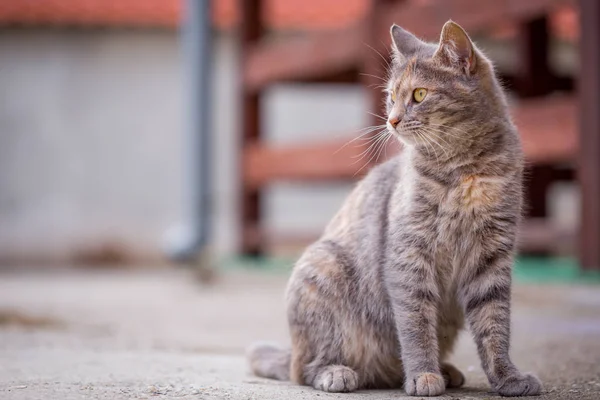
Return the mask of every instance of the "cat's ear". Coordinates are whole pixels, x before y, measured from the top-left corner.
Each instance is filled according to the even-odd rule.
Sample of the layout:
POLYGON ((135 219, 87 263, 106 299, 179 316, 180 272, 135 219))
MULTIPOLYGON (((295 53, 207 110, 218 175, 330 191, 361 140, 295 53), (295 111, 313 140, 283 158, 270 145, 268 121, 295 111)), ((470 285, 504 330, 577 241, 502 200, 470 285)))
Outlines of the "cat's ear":
POLYGON ((475 48, 470 38, 463 28, 453 21, 450 20, 444 24, 442 29, 439 46, 435 53, 434 58, 436 58, 445 64, 459 69, 464 72, 467 76, 471 75, 476 71, 477 65, 477 58, 475 52, 475 48))
POLYGON ((392 49, 397 59, 402 60, 410 57, 416 53, 421 48, 427 44, 414 35, 394 23, 390 30, 392 41, 392 49))

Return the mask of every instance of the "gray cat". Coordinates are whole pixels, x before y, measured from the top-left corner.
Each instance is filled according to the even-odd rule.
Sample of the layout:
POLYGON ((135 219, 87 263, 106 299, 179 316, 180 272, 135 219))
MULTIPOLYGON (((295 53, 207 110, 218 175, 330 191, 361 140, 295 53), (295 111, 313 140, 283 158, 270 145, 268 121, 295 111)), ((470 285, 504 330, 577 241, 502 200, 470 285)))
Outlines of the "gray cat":
POLYGON ((259 376, 292 381, 329 392, 350 392, 358 389, 404 387, 407 394, 417 396, 440 396, 446 388, 463 386, 464 374, 446 361, 466 320, 473 334, 484 371, 493 389, 503 396, 537 395, 541 390, 540 380, 529 374, 521 374, 509 357, 511 274, 516 237, 521 214, 523 158, 519 137, 510 117, 507 102, 491 64, 460 26, 450 20, 443 27, 439 44, 427 44, 395 24, 391 29, 394 56, 387 86, 387 130, 405 145, 398 156, 376 167, 358 184, 319 240, 306 250, 294 268, 287 291, 288 316, 292 345, 291 351, 271 345, 255 345, 249 352, 251 368, 259 376))

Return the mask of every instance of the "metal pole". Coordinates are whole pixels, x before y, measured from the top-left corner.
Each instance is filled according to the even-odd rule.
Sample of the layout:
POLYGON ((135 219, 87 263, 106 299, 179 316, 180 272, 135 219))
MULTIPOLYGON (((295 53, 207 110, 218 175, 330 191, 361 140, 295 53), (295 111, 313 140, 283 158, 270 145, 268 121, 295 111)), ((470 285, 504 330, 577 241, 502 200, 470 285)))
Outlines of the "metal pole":
POLYGON ((210 232, 211 167, 212 163, 210 156, 211 150, 210 119, 211 111, 210 107, 211 45, 210 0, 187 0, 182 23, 182 42, 184 65, 185 119, 185 188, 185 222, 168 238, 167 249, 168 256, 176 261, 189 262, 197 259, 208 243, 210 232))

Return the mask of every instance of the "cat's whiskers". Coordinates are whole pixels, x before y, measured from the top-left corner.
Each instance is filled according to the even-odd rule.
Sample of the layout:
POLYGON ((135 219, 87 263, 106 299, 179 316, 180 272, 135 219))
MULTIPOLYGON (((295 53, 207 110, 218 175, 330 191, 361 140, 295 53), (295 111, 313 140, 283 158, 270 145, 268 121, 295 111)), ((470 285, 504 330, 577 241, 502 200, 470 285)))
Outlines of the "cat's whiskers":
POLYGON ((420 125, 418 124, 413 124, 413 126, 404 129, 405 133, 410 134, 414 134, 420 141, 423 145, 429 157, 431 157, 431 153, 429 149, 431 147, 432 150, 437 159, 438 158, 437 153, 435 149, 419 130, 420 130, 420 125))
MULTIPOLYGON (((374 154, 375 158, 374 162, 378 162, 379 158, 381 155, 381 153, 387 144, 391 134, 392 133, 388 132, 384 135, 383 139, 378 147, 378 149, 376 149, 376 153, 374 154)), ((373 160, 369 160, 369 162, 367 163, 369 163, 373 160)))
POLYGON ((441 124, 431 124, 427 126, 434 129, 435 129, 449 136, 455 137, 455 138, 463 140, 472 140, 472 139, 464 137, 465 136, 457 136, 452 134, 447 131, 450 130, 456 133, 466 135, 468 132, 464 130, 457 127, 453 127, 441 124))
POLYGON ((372 156, 375 152, 382 140, 384 140, 386 133, 385 131, 382 131, 378 133, 376 140, 373 141, 369 147, 360 154, 352 158, 359 158, 354 162, 352 164, 352 165, 356 164, 363 160, 367 157, 372 156))
POLYGON ((380 157, 382 152, 384 153, 384 156, 387 160, 387 148, 390 140, 393 135, 390 131, 388 135, 386 135, 386 138, 383 144, 375 161, 376 162, 378 162, 379 158, 380 157))
POLYGON ((371 84, 373 85, 368 85, 369 89, 370 88, 380 89, 385 91, 387 88, 387 84, 371 84))
POLYGON ((372 77, 378 79, 387 83, 387 79, 382 77, 377 76, 372 74, 362 73, 358 74, 360 75, 372 77))
POLYGON ((415 134, 419 140, 416 142, 424 145, 425 150, 426 150, 429 157, 431 157, 431 154, 429 150, 429 147, 426 146, 426 142, 424 138, 418 133, 419 132, 415 130, 409 133, 414 134, 415 134))
POLYGON ((428 136, 430 140, 443 150, 446 156, 447 158, 448 156, 448 151, 446 150, 451 150, 452 147, 450 143, 443 138, 439 133, 433 130, 426 126, 425 125, 422 129, 422 133, 427 136, 428 136), (437 140, 435 139, 439 139, 439 141, 437 140), (438 142, 441 141, 442 143, 438 142), (443 143, 444 145, 441 144, 443 143))
POLYGON ((387 118, 382 116, 381 115, 370 112, 366 112, 369 114, 373 116, 383 120, 387 122, 387 118))
POLYGON ((402 124, 401 129, 410 134, 414 134, 418 137, 425 148, 429 157, 431 157, 431 153, 429 149, 431 148, 436 158, 439 159, 437 152, 431 143, 431 142, 420 130, 423 126, 422 122, 414 120, 402 124))
POLYGON ((354 175, 355 176, 361 172, 367 165, 370 165, 373 160, 373 158, 377 155, 375 162, 377 161, 382 148, 386 145, 387 141, 391 135, 390 131, 389 133, 386 129, 376 143, 379 142, 378 146, 373 153, 367 162, 364 163, 361 167, 354 175))
POLYGON ((333 153, 334 155, 338 153, 350 144, 358 140, 365 140, 370 141, 372 137, 366 138, 363 137, 366 136, 379 129, 383 128, 387 125, 381 124, 383 125, 376 125, 361 129, 358 131, 365 131, 365 132, 354 138, 350 140, 343 145, 333 153))
MULTIPOLYGON (((449 136, 461 140, 471 140, 460 136, 454 135, 448 132, 445 128, 450 129, 454 129, 461 133, 466 133, 466 132, 457 128, 447 126, 439 124, 428 124, 426 125, 422 125, 422 128, 428 131, 434 132, 445 136, 449 136), (444 127, 441 129, 437 127, 444 127)), ((448 142, 438 135, 435 135, 444 141, 449 147, 451 145, 448 142)))
MULTIPOLYGON (((395 139, 399 141, 400 141, 400 138, 398 138, 398 135, 394 135, 394 134, 390 132, 390 136, 389 140, 395 139)), ((387 160, 387 147, 385 150, 385 156, 387 160)))
POLYGON ((418 121, 410 121, 405 123, 403 122, 398 129, 400 132, 404 132, 407 133, 417 128, 419 128, 420 124, 420 122, 418 121))
POLYGON ((371 49, 377 53, 385 63, 388 71, 392 69, 392 68, 388 60, 377 50, 373 47, 366 43, 362 43, 364 44, 371 49))
MULTIPOLYGON (((431 131, 428 131, 425 129, 422 130, 423 135, 427 137, 443 151, 446 158, 446 159, 450 158, 446 148, 439 143, 436 139, 436 138, 441 140, 449 146, 448 142, 447 142, 435 133, 431 131)), ((439 162, 439 157, 438 160, 439 162)))
MULTIPOLYGON (((439 156, 435 148, 432 144, 430 139, 419 130, 421 129, 417 129, 415 132, 418 136, 422 138, 423 142, 427 145, 430 146, 435 156, 437 162, 438 160, 439 162, 439 156)), ((431 155, 427 147, 426 148, 429 156, 431 156, 431 155)))
POLYGON ((365 142, 366 142, 363 146, 371 142, 371 143, 375 141, 382 136, 386 135, 387 129, 388 128, 384 129, 383 129, 376 134, 366 138, 362 138, 361 140, 365 142))
POLYGON ((425 132, 431 134, 433 137, 438 138, 450 148, 451 148, 451 144, 445 139, 440 135, 446 133, 442 131, 438 131, 432 128, 426 126, 422 128, 425 132))
POLYGON ((465 138, 458 136, 452 134, 446 131, 446 130, 434 128, 430 126, 425 127, 425 128, 433 132, 439 133, 440 134, 444 134, 442 135, 447 136, 455 138, 459 140, 465 140, 465 138))
POLYGON ((372 139, 369 139, 373 142, 368 146, 368 148, 363 151, 358 155, 356 156, 351 157, 353 158, 359 158, 358 160, 353 163, 354 164, 358 162, 364 158, 374 147, 384 135, 385 136, 386 129, 377 133, 377 134, 373 135, 372 139))
POLYGON ((381 128, 386 126, 386 124, 382 124, 380 125, 374 125, 359 129, 358 131, 361 132, 361 131, 372 130, 374 128, 381 128))
MULTIPOLYGON (((409 134, 414 134, 418 139, 426 150, 429 157, 433 154, 438 162, 440 157, 436 150, 436 146, 440 148, 446 158, 450 158, 448 150, 451 144, 441 136, 444 135, 463 140, 468 139, 453 134, 447 131, 465 133, 462 129, 441 124, 431 124, 425 125, 418 121, 413 120, 403 123, 399 129, 409 134)), ((374 160, 377 162, 384 151, 387 158, 387 147, 390 140, 394 135, 386 129, 386 124, 368 126, 359 130, 359 132, 364 132, 358 136, 348 141, 332 154, 336 154, 349 145, 357 141, 363 141, 368 147, 359 154, 352 157, 357 159, 353 164, 357 163, 368 157, 370 157, 355 174, 357 174, 374 160)), ((371 115, 383 120, 388 120, 380 115, 369 112, 367 113, 371 115)))

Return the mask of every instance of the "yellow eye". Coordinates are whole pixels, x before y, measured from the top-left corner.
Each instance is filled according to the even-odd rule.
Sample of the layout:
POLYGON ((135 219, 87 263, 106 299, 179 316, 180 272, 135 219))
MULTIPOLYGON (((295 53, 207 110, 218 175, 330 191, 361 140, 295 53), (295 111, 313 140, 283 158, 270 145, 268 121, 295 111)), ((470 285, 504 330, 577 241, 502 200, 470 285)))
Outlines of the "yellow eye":
POLYGON ((392 90, 390 96, 393 103, 397 102, 396 101, 396 94, 395 90, 392 90))
POLYGON ((422 88, 418 88, 414 90, 413 95, 414 100, 418 103, 422 102, 426 96, 427 94, 427 89, 422 88))

